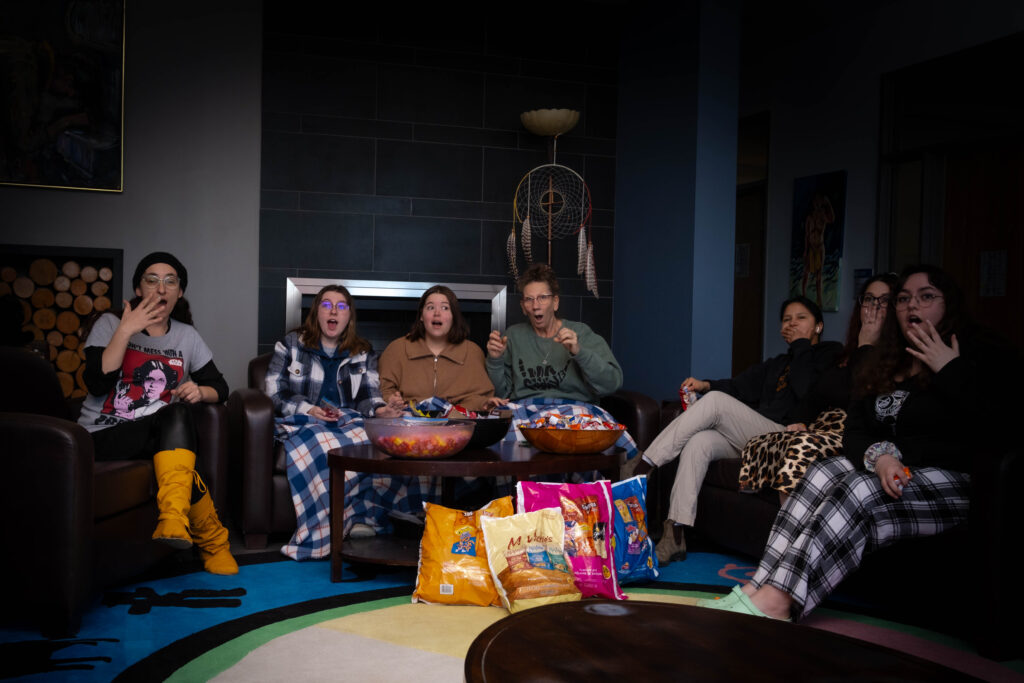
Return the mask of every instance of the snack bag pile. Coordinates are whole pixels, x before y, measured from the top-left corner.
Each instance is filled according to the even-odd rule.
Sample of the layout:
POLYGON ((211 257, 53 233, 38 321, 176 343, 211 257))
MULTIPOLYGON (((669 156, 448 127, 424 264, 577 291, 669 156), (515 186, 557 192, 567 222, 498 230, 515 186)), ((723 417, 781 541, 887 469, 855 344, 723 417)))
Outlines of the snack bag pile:
POLYGON ((511 612, 547 604, 579 600, 581 596, 563 555, 563 548, 565 527, 561 512, 555 507, 503 517, 483 517, 480 521, 484 536, 491 575, 503 605, 511 612))
POLYGON ((487 518, 508 517, 514 513, 511 496, 495 499, 476 512, 456 510, 432 503, 423 504, 426 514, 424 531, 420 546, 419 567, 412 601, 435 604, 502 605, 490 572, 480 520, 487 518))
POLYGON ((605 421, 593 415, 587 414, 582 414, 566 416, 556 412, 548 412, 528 421, 520 421, 516 426, 524 428, 551 429, 594 430, 625 430, 625 425, 605 421))
POLYGON ((596 596, 614 599, 627 599, 618 584, 612 552, 610 535, 613 527, 613 508, 610 482, 606 481, 579 484, 520 481, 517 485, 517 509, 526 512, 558 506, 561 511, 565 526, 564 554, 570 565, 578 587, 584 597, 596 596))
POLYGON ((647 477, 643 474, 610 485, 615 509, 614 521, 613 550, 615 565, 620 585, 658 578, 659 572, 653 543, 648 534, 646 519, 646 499, 647 477))

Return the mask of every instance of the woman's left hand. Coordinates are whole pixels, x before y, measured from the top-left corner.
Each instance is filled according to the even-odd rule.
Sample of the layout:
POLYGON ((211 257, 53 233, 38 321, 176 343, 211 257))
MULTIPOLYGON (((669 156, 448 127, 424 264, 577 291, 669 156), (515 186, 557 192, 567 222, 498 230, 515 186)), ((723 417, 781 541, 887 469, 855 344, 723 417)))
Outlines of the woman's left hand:
POLYGON ((376 409, 374 416, 379 417, 392 418, 401 417, 403 413, 402 409, 395 408, 389 405, 382 405, 376 409))
POLYGON ((578 337, 575 331, 565 326, 563 326, 552 340, 563 345, 567 349, 570 354, 574 356, 578 353, 579 349, 578 337))
POLYGON ((879 478, 883 489, 887 495, 894 499, 901 498, 904 486, 910 481, 910 476, 905 472, 903 462, 890 455, 883 455, 876 461, 875 472, 879 478))
POLYGON ((906 334, 907 338, 917 348, 907 347, 907 352, 927 365, 933 372, 937 373, 949 362, 960 355, 958 342, 955 335, 951 335, 951 346, 947 346, 930 320, 923 323, 911 323, 908 327, 906 334))
POLYGON ((508 403, 508 399, 495 396, 493 396, 485 400, 483 408, 486 412, 505 405, 508 403))
POLYGON ((195 382, 187 381, 172 390, 171 394, 179 399, 188 403, 197 403, 202 401, 203 397, 201 389, 195 382))

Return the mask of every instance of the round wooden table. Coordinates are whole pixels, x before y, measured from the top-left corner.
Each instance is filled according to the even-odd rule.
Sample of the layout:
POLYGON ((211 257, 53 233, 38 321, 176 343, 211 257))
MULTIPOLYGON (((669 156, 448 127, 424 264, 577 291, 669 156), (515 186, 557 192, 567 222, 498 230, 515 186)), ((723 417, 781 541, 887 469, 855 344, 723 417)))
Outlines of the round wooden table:
POLYGON ((489 626, 471 644, 465 662, 465 678, 469 683, 631 681, 832 681, 837 680, 880 681, 974 681, 970 676, 923 659, 849 637, 791 623, 687 605, 631 600, 625 601, 589 600, 542 606, 515 613, 489 626))
POLYGON ((341 581, 343 561, 416 567, 420 540, 393 536, 378 536, 361 539, 345 538, 336 550, 334 540, 341 537, 344 526, 345 492, 344 481, 346 471, 403 476, 442 476, 442 503, 451 505, 454 478, 469 477, 511 477, 516 480, 538 475, 562 474, 597 470, 610 480, 617 481, 623 450, 614 446, 601 453, 564 455, 541 452, 530 446, 511 442, 501 442, 488 448, 463 451, 449 458, 435 459, 407 459, 392 457, 369 444, 351 445, 329 451, 331 510, 330 518, 331 548, 331 578, 333 582, 341 581))

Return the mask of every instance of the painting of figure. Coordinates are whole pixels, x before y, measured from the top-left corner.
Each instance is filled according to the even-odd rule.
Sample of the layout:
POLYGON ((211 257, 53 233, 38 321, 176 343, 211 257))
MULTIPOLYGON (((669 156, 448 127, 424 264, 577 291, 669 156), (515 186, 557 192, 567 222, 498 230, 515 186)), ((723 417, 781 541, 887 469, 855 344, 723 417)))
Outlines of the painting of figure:
POLYGON ((790 296, 805 296, 816 302, 823 311, 839 311, 840 271, 843 249, 846 183, 846 171, 837 172, 796 179, 794 186, 794 205, 790 276, 790 296))

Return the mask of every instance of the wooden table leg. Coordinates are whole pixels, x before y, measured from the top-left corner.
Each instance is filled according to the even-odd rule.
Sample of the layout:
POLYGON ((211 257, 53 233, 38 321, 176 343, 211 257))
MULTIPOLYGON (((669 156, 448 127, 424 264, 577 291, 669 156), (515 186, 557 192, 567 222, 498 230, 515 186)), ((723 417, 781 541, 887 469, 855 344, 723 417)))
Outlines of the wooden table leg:
POLYGON ((331 582, 340 582, 342 578, 343 564, 341 557, 344 525, 345 503, 345 470, 333 466, 330 470, 329 484, 330 488, 329 497, 331 505, 330 518, 330 544, 331 566, 331 582))

